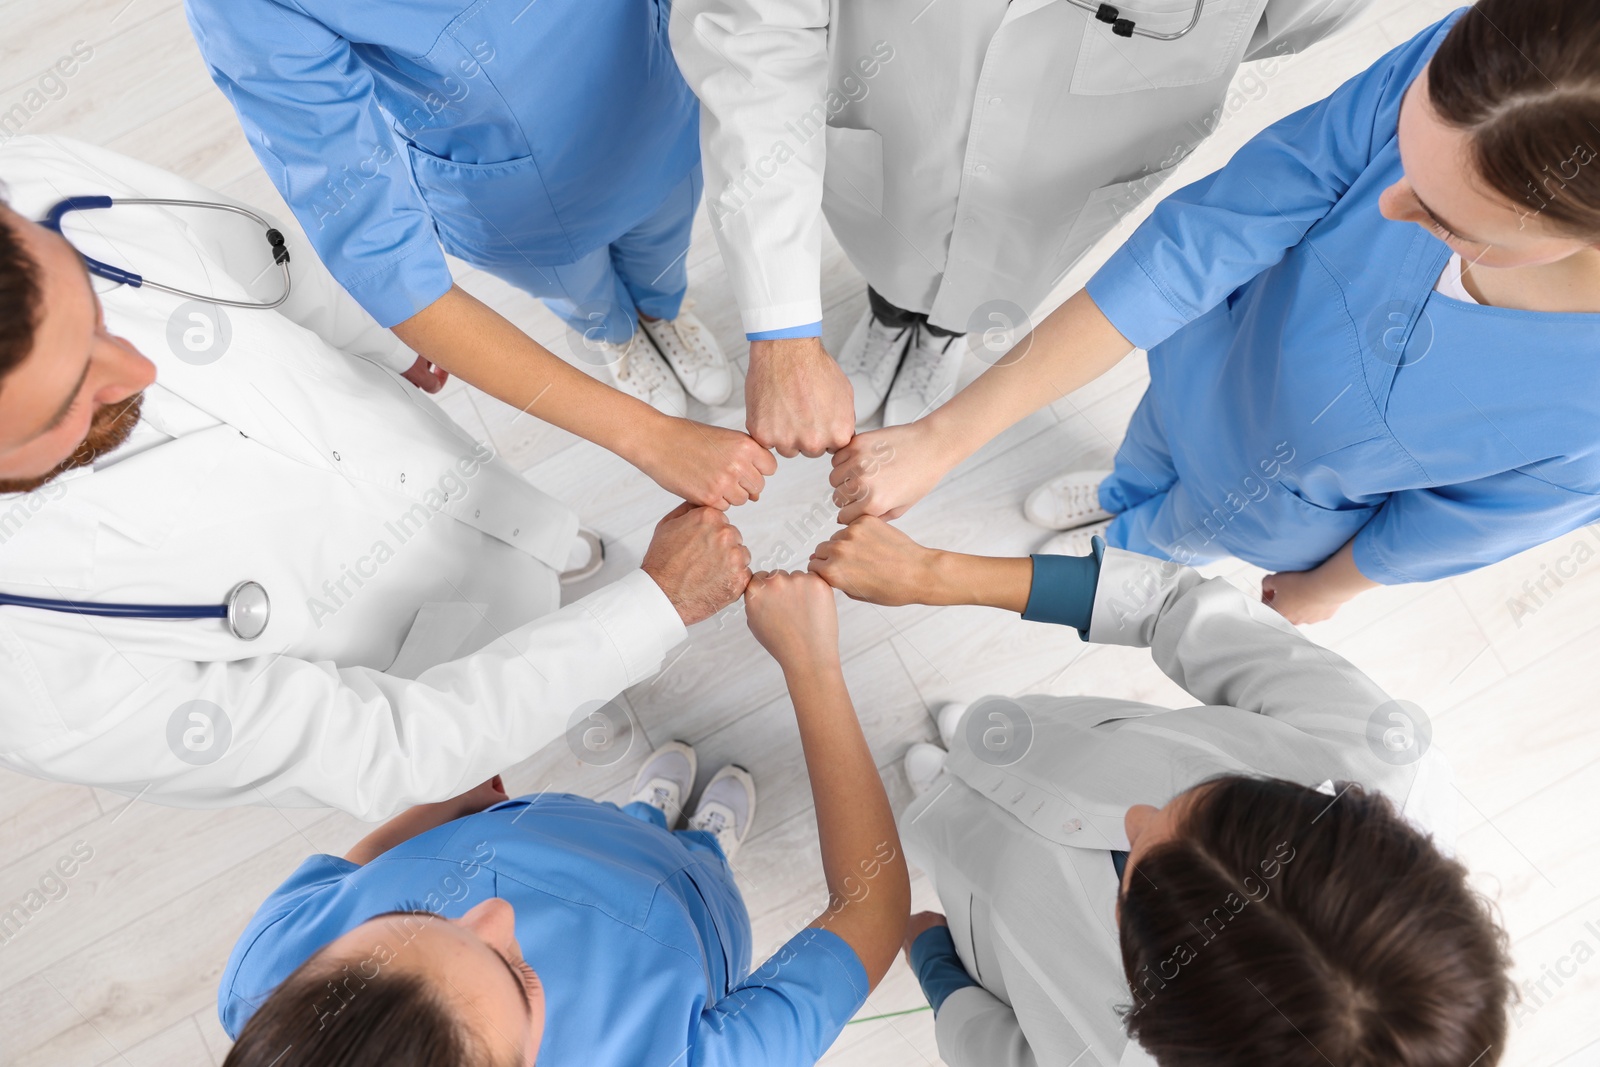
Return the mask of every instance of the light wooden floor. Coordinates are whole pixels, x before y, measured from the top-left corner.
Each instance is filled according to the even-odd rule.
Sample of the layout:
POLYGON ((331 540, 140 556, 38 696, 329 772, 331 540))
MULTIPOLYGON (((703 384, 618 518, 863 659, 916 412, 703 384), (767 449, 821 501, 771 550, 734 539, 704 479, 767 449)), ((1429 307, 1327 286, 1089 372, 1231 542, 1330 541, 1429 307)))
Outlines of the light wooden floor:
MULTIPOLYGON (((1600 528, 1453 581, 1375 591, 1311 633, 1432 715, 1436 739, 1453 756, 1462 800, 1461 852, 1503 913, 1527 997, 1506 1062, 1529 1067, 1600 1065, 1600 729, 1595 728, 1600 658, 1600 528)), ((65 889, 0 950, 0 1061, 18 1066, 219 1064, 228 1044, 214 1016, 215 985, 230 947, 254 907, 309 851, 343 852, 363 827, 340 813, 253 808, 184 812, 0 772, 0 904, 23 898, 62 855, 92 853, 65 889)), ((0 114, 26 95, 49 65, 81 41, 94 50, 64 91, 30 118, 24 132, 70 134, 162 165, 288 217, 200 65, 177 0, 0 0, 0 114)), ((758 827, 736 864, 755 924, 759 957, 807 921, 824 899, 811 808, 781 678, 734 615, 700 625, 660 677, 625 696, 648 739, 693 741, 707 770, 735 758, 753 770, 761 792, 758 827)), ((909 742, 933 736, 927 710, 944 700, 995 692, 1105 693, 1176 706, 1186 698, 1134 650, 1084 647, 1072 633, 977 609, 886 609, 844 603, 841 627, 851 689, 897 806, 909 799, 896 762, 909 742)), ((902 521, 912 534, 941 548, 1023 554, 1044 538, 1020 516, 1020 500, 1035 482, 1072 464, 1109 458, 1144 384, 1143 365, 1136 360, 1001 436, 902 521)), ((613 549, 606 578, 636 564, 668 495, 610 455, 454 383, 444 399, 452 414, 607 536, 613 549)), ((1217 134, 1190 159, 1174 187, 1215 167, 1255 129, 1326 92, 1453 5, 1383 0, 1357 30, 1263 77, 1240 81, 1217 134)), ((822 461, 786 460, 763 500, 735 517, 760 564, 798 566, 832 525, 822 461)), ((825 1060, 829 1065, 937 1064, 929 1012, 865 1019, 925 1006, 909 973, 899 963, 825 1060)), ((642 743, 619 765, 587 769, 560 744, 510 774, 515 788, 551 786, 614 799, 624 791, 647 746, 642 743)), ((722 266, 703 220, 689 262, 699 309, 731 352, 745 352, 722 266)), ((831 242, 824 275, 827 341, 837 346, 865 303, 860 279, 831 242)), ((558 351, 566 351, 561 326, 533 300, 465 267, 460 280, 558 351)), ((1114 234, 1062 286, 1065 293, 1115 246, 1114 234)), ((1247 586, 1260 574, 1239 565, 1220 572, 1247 586)), ((742 412, 728 407, 702 416, 738 426, 742 412)), ((924 879, 917 879, 918 905, 935 904, 924 879)))

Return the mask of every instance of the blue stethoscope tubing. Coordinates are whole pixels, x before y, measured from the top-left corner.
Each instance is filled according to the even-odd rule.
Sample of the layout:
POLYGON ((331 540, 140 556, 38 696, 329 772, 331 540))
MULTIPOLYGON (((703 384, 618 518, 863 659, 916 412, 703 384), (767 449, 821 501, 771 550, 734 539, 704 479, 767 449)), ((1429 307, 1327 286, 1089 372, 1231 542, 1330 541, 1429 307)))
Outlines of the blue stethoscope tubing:
POLYGON ((244 207, 221 202, 163 198, 115 198, 101 195, 71 196, 54 205, 39 223, 63 236, 61 227, 63 217, 71 212, 104 209, 124 205, 151 205, 193 207, 231 212, 250 219, 263 227, 273 261, 282 269, 283 293, 271 302, 238 301, 200 294, 151 281, 132 271, 80 254, 89 272, 103 279, 137 288, 146 287, 206 303, 246 309, 269 310, 279 307, 288 299, 291 290, 290 257, 283 235, 263 217, 244 207))
POLYGON ((265 629, 270 618, 270 601, 264 588, 258 582, 246 580, 236 585, 221 604, 197 605, 160 605, 96 602, 22 596, 0 592, 0 606, 13 606, 75 614, 106 617, 166 620, 183 620, 213 618, 223 619, 235 637, 247 641, 255 640, 265 629))

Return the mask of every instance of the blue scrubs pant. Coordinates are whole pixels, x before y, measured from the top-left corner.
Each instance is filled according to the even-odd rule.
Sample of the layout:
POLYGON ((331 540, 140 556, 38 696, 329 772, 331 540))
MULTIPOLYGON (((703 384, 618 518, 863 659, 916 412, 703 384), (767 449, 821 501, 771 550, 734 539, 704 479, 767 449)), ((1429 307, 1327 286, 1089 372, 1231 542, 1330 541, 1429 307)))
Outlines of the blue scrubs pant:
MULTIPOLYGON (((729 885, 733 884, 732 871, 715 835, 705 831, 694 830, 671 831, 685 847, 695 852, 705 853, 715 858, 717 865, 725 872, 729 885)), ((620 810, 634 818, 657 826, 664 831, 668 829, 666 817, 660 810, 648 804, 636 801, 622 806, 620 810)), ((738 892, 736 887, 734 891, 737 896, 738 892)))
POLYGON ((539 266, 530 262, 477 264, 484 270, 537 297, 569 326, 589 340, 624 344, 635 332, 639 311, 652 318, 671 319, 678 315, 687 287, 687 256, 695 212, 701 195, 703 178, 697 166, 650 216, 608 246, 599 248, 573 263, 557 266, 539 266))
POLYGON ((1232 555, 1216 540, 1216 510, 1195 499, 1180 478, 1173 461, 1166 431, 1152 392, 1147 391, 1135 412, 1114 461, 1113 473, 1100 484, 1099 504, 1115 516, 1104 534, 1107 545, 1192 566, 1232 555))

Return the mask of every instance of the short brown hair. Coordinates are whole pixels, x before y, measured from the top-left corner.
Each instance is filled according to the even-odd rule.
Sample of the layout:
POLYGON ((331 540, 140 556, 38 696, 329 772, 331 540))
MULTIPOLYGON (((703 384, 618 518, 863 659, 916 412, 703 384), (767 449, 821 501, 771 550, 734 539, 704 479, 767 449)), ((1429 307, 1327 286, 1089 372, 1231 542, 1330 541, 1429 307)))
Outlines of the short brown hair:
MULTIPOLYGON (((36 262, 23 246, 13 224, 0 215, 0 382, 20 364, 31 349, 38 326, 42 299, 36 262)), ((0 209, 7 209, 3 189, 0 189, 0 209)))
POLYGON ((1506 939, 1485 901, 1469 886, 1467 870, 1405 821, 1385 797, 1342 782, 1333 797, 1292 782, 1234 776, 1207 782, 1183 813, 1183 834, 1152 847, 1135 867, 1120 906, 1123 967, 1135 1000, 1124 1016, 1128 1030, 1164 1067, 1327 1067, 1493 1067, 1504 1049, 1511 996, 1506 939))
POLYGON ((314 956, 280 984, 248 1021, 225 1059, 223 1067, 461 1067, 501 1067, 432 987, 419 974, 385 969, 372 978, 356 978, 341 971, 339 962, 314 956), (333 1018, 318 1009, 337 996, 341 1007, 333 1018))
POLYGON ((1529 215, 1544 216, 1555 226, 1587 241, 1600 241, 1600 0, 1480 0, 1453 25, 1430 63, 1427 87, 1434 107, 1447 123, 1470 134, 1476 166, 1487 185, 1529 215))

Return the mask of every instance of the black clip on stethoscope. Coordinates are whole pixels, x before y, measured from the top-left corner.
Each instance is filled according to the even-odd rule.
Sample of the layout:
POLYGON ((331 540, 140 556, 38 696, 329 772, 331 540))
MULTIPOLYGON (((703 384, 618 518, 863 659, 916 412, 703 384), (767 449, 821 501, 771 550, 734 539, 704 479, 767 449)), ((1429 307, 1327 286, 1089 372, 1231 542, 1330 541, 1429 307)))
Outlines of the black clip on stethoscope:
POLYGON ((1159 33, 1138 28, 1132 19, 1123 17, 1119 8, 1108 3, 1091 3, 1086 0, 1067 0, 1075 6, 1093 13, 1097 20, 1110 25, 1113 34, 1126 38, 1136 35, 1155 40, 1176 40, 1186 35, 1194 29, 1200 18, 1205 0, 1196 0, 1191 19, 1187 26, 1175 32, 1159 33))
POLYGON ((245 641, 255 640, 265 631, 270 618, 270 600, 263 586, 247 579, 232 588, 222 604, 198 605, 160 605, 93 602, 21 596, 0 592, 0 606, 15 606, 73 614, 109 617, 166 620, 184 620, 210 618, 222 618, 233 636, 245 641))
POLYGON ((288 299, 291 290, 290 257, 283 235, 264 218, 244 207, 220 202, 161 198, 114 198, 107 196, 71 196, 53 206, 39 224, 63 236, 61 225, 63 217, 71 212, 100 209, 126 205, 152 205, 190 207, 231 212, 248 218, 264 228, 272 259, 282 269, 283 293, 271 302, 238 301, 196 293, 151 281, 138 274, 79 253, 90 273, 103 279, 137 288, 146 287, 186 298, 229 307, 270 311, 280 306, 288 299))
MULTIPOLYGON (((162 620, 223 619, 234 637, 252 642, 264 632, 271 617, 271 601, 261 583, 248 579, 232 587, 221 604, 195 605, 163 605, 98 602, 24 596, 0 592, 0 606, 13 606, 73 614, 106 617, 162 620)), ((107 196, 78 196, 65 199, 52 207, 40 224, 61 235, 61 218, 72 211, 108 208, 118 204, 139 204, 198 207, 229 211, 249 218, 266 228, 266 236, 274 261, 283 271, 284 293, 272 302, 248 302, 215 298, 150 281, 138 274, 80 254, 90 274, 131 287, 147 287, 191 299, 239 308, 271 310, 286 302, 290 291, 289 255, 282 234, 254 212, 230 204, 188 200, 143 198, 115 200, 107 196)))

